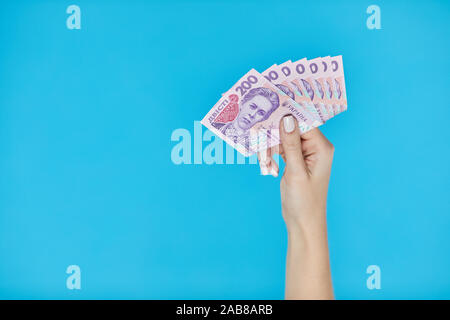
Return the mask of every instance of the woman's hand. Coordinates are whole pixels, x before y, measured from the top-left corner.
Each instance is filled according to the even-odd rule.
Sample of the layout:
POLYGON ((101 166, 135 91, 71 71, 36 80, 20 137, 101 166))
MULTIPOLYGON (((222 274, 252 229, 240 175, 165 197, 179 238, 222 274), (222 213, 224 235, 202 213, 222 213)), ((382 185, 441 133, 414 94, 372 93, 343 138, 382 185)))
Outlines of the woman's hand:
POLYGON ((278 150, 286 164, 285 170, 280 185, 282 212, 288 230, 288 247, 286 277, 286 299, 329 299, 333 298, 328 252, 326 220, 326 208, 327 194, 334 149, 332 144, 326 139, 317 127, 301 136, 294 116, 286 116, 281 120, 280 127, 281 146, 277 150, 271 149, 260 156, 261 173, 270 173, 274 176, 278 176, 278 167, 272 158, 272 154, 278 150))
POLYGON ((328 187, 334 151, 334 147, 316 127, 300 136, 297 122, 293 116, 285 116, 280 125, 280 135, 282 144, 280 153, 286 164, 285 171, 280 184, 282 211, 289 233, 305 232, 305 228, 309 227, 313 224, 326 223, 326 206, 328 187))

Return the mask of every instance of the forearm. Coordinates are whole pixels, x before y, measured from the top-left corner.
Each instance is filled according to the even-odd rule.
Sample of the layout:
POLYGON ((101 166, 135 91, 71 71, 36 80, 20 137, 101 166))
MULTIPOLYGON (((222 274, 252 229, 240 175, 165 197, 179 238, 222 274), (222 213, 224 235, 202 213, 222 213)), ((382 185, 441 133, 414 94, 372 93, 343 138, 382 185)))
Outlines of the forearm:
POLYGON ((331 277, 327 236, 326 219, 324 218, 307 224, 303 224, 294 230, 288 230, 288 247, 286 263, 286 280, 285 299, 334 299, 331 277))

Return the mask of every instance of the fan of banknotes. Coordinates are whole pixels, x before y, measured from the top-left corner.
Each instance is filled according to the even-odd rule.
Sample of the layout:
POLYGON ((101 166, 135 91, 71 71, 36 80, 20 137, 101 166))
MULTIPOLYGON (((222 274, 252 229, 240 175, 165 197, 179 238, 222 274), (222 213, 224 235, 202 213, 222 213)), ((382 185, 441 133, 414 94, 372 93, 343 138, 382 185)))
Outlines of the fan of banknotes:
POLYGON ((255 153, 280 144, 279 131, 279 125, 281 118, 288 114, 295 116, 298 122, 300 132, 303 133, 321 125, 331 118, 347 109, 347 103, 342 56, 324 57, 309 60, 305 58, 295 62, 289 61, 279 65, 274 65, 261 73, 252 69, 227 91, 202 120, 202 124, 246 157, 255 153))

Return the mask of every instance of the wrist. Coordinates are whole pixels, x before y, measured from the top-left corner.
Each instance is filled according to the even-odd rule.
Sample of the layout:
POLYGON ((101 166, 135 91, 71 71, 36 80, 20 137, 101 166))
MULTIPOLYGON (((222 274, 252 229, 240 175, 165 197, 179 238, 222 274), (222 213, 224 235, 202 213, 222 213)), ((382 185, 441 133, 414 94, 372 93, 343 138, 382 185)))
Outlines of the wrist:
POLYGON ((307 218, 303 219, 299 219, 295 221, 291 221, 287 226, 288 239, 289 243, 301 243, 305 245, 312 246, 316 244, 318 245, 322 245, 324 241, 327 241, 327 232, 326 215, 318 215, 312 216, 312 215, 307 218))

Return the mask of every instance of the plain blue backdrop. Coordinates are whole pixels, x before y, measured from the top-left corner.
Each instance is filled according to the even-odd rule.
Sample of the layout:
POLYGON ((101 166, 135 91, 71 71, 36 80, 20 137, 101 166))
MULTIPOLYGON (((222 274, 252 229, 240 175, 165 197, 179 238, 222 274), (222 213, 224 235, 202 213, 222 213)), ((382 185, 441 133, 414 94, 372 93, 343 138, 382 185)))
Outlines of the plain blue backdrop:
POLYGON ((280 210, 279 179, 260 176, 257 165, 175 165, 171 159, 171 133, 179 127, 193 131, 193 120, 200 120, 228 88, 252 67, 261 70, 286 60, 343 54, 349 110, 326 123, 321 129, 336 147, 328 203, 329 242, 335 295, 341 299, 450 299, 449 108, 449 40, 450 2, 442 1, 94 1, 9 1, 0 7, 0 298, 62 299, 131 298, 166 299, 227 298, 283 299, 286 233, 280 210), (82 290, 66 289, 66 267, 73 264, 81 266, 82 290), (81 7, 81 30, 68 30, 66 8, 73 3, 81 7), (376 3, 381 9, 381 30, 368 30, 366 7, 376 3), (381 290, 368 290, 366 268, 373 263, 381 268, 381 290))

